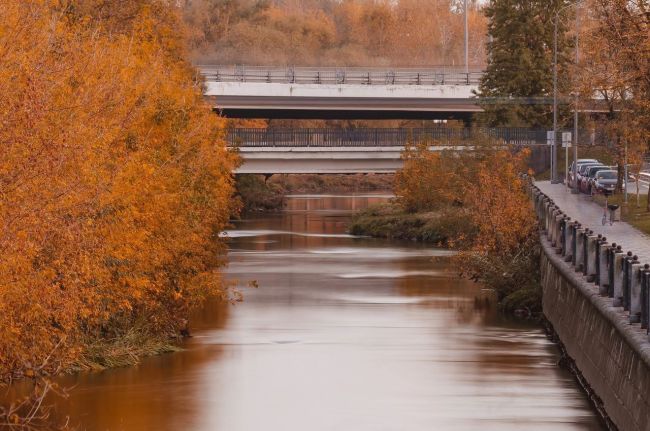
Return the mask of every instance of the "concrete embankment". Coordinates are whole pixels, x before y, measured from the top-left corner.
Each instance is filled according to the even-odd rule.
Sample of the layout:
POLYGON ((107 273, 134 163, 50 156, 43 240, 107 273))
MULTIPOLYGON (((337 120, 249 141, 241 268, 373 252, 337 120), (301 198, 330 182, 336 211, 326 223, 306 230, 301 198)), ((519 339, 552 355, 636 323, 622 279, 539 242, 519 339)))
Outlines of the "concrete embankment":
POLYGON ((636 259, 621 252, 621 247, 608 242, 607 238, 594 235, 589 229, 570 219, 545 195, 532 185, 530 192, 543 228, 541 239, 543 252, 541 260, 544 314, 553 327, 565 350, 594 394, 595 403, 608 417, 610 427, 622 430, 650 430, 650 345, 647 327, 649 308, 650 270, 636 259))

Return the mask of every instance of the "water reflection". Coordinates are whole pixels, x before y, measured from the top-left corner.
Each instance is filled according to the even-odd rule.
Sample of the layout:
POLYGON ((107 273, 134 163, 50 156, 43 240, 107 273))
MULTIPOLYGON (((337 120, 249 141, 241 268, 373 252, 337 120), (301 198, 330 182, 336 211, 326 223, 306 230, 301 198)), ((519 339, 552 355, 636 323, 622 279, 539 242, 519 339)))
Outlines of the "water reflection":
POLYGON ((281 214, 244 219, 232 233, 229 276, 241 280, 257 279, 260 289, 244 289, 245 302, 234 306, 211 304, 193 318, 194 337, 187 344, 187 351, 146 360, 140 367, 69 377, 65 383, 77 385, 70 400, 57 406, 60 414, 70 414, 91 430, 356 430, 583 430, 600 428, 585 399, 569 375, 556 367, 557 353, 538 328, 506 320, 493 311, 476 305, 480 287, 458 278, 456 269, 445 257, 449 252, 409 243, 399 243, 348 236, 345 231, 350 211, 386 198, 371 196, 359 198, 298 196, 289 200, 289 209, 281 214))

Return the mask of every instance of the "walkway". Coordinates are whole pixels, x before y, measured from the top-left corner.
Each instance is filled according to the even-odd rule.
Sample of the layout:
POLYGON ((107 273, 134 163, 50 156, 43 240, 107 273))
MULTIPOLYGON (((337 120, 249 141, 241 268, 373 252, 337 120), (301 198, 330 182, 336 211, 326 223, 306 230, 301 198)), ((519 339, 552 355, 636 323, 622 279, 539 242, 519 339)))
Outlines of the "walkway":
POLYGON ((584 226, 592 230, 597 234, 601 234, 606 237, 610 243, 614 242, 621 245, 624 252, 631 251, 638 256, 641 263, 650 263, 650 237, 625 222, 615 222, 613 226, 607 225, 603 226, 601 221, 603 209, 600 205, 592 201, 590 197, 584 194, 572 194, 563 184, 552 184, 548 181, 539 181, 534 184, 548 196, 571 218, 578 221, 584 226))

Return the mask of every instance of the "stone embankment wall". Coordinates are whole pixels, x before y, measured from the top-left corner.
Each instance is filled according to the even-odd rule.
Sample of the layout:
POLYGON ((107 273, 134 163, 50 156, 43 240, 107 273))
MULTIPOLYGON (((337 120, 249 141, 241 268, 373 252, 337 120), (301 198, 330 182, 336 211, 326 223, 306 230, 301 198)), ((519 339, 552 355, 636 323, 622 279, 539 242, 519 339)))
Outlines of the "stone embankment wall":
POLYGON ((605 411, 611 424, 621 430, 650 431, 650 344, 648 334, 650 267, 641 265, 634 257, 623 254, 619 245, 607 243, 607 239, 593 235, 589 229, 568 218, 536 186, 531 186, 530 193, 543 228, 541 236, 542 248, 542 276, 544 313, 584 379, 598 399, 597 404, 605 411))

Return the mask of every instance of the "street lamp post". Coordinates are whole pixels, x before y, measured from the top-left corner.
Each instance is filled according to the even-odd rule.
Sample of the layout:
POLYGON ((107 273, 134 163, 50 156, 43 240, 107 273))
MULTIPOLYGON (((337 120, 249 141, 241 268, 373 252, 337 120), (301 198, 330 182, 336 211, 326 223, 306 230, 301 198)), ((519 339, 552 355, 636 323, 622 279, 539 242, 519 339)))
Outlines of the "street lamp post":
MULTIPOLYGON (((554 44, 553 67, 553 130, 554 138, 551 150, 551 182, 556 183, 560 182, 558 177, 557 166, 557 128, 558 124, 557 79, 558 35, 558 25, 560 13, 570 7, 577 6, 583 0, 577 0, 576 2, 563 6, 556 11, 554 19, 554 44)), ((574 159, 574 170, 577 163, 578 124, 577 94, 574 106, 574 132, 573 139, 574 149, 573 153, 574 159)), ((577 65, 579 58, 578 42, 579 40, 579 22, 578 15, 576 12, 576 47, 575 60, 577 65)), ((574 191, 578 190, 575 181, 577 178, 574 172, 574 191)), ((565 176, 569 173, 566 171, 565 176)))
POLYGON ((551 183, 558 183, 557 175, 558 177, 557 166, 557 158, 556 154, 557 150, 557 122, 558 118, 557 105, 557 60, 558 28, 559 12, 566 8, 561 8, 555 13, 554 28, 554 48, 553 71, 553 137, 551 151, 551 183))
POLYGON ((469 43, 468 30, 468 0, 464 0, 464 50, 465 72, 469 75, 469 59, 468 48, 469 43))
MULTIPOLYGON (((578 123, 579 119, 578 110, 578 93, 576 92, 574 103, 574 146, 573 150, 574 166, 577 166, 578 154, 578 123)), ((576 20, 575 51, 575 65, 577 66, 579 62, 579 46, 580 24, 580 17, 579 10, 576 10, 576 20)), ((574 173, 574 179, 572 193, 578 193, 577 177, 574 173)))

